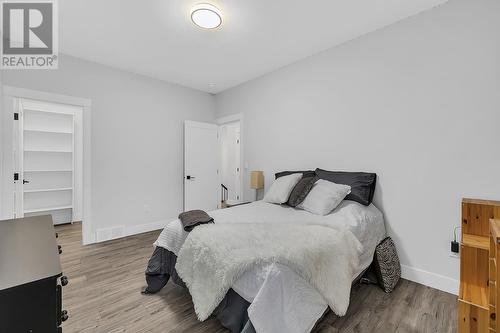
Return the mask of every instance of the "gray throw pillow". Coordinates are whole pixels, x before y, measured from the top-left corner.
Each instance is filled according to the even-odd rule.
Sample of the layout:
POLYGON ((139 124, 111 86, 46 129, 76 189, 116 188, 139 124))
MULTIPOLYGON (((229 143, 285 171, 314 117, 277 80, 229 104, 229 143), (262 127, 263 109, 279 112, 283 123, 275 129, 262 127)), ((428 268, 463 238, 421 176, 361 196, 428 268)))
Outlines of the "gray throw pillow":
POLYGON ((314 177, 316 176, 315 171, 311 170, 307 170, 305 171, 283 171, 275 173, 275 177, 276 179, 281 177, 296 173, 302 173, 303 177, 305 178, 310 177, 314 177))
POLYGON ((318 179, 315 177, 307 177, 301 179, 294 188, 290 194, 287 204, 292 207, 295 207, 304 201, 304 200, 311 190, 314 184, 318 179))
POLYGON ((366 206, 370 205, 374 196, 376 185, 376 173, 355 172, 329 171, 317 168, 315 171, 317 176, 321 179, 327 180, 339 184, 343 184, 351 186, 351 193, 346 196, 345 200, 350 200, 358 202, 366 206))

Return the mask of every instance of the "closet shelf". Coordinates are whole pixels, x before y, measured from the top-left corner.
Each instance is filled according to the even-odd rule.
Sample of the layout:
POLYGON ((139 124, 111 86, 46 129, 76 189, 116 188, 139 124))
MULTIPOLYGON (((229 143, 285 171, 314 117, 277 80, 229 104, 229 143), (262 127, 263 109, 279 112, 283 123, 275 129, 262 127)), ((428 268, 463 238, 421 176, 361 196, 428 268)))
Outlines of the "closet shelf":
POLYGON ((74 151, 70 150, 65 150, 47 149, 24 149, 24 152, 39 152, 56 153, 71 153, 74 151))
POLYGON ((71 131, 67 130, 52 130, 46 129, 24 128, 24 131, 31 132, 47 133, 54 134, 67 134, 69 135, 74 134, 71 131))
POLYGON ((71 187, 67 187, 69 188, 54 188, 42 189, 28 190, 24 190, 24 193, 32 193, 47 192, 64 191, 68 191, 74 189, 71 187))
POLYGON ((59 115, 65 117, 73 117, 73 115, 69 113, 61 112, 48 109, 36 109, 27 107, 25 108, 24 109, 25 113, 28 112, 43 113, 47 113, 59 115))
POLYGON ((47 169, 43 170, 39 169, 33 169, 31 170, 27 170, 23 171, 26 173, 31 172, 71 172, 74 170, 70 169, 47 169))
POLYGON ((25 215, 26 214, 31 213, 42 212, 59 210, 72 209, 72 205, 68 205, 70 206, 59 206, 55 207, 39 208, 36 209, 24 210, 25 215))

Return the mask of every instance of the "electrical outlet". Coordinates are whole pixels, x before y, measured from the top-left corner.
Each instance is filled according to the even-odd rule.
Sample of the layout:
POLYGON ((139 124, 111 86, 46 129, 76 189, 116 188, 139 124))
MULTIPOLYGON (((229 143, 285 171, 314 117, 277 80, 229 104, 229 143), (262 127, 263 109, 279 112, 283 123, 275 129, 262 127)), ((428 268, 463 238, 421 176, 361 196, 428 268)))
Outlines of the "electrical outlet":
POLYGON ((453 240, 451 240, 450 243, 450 251, 449 256, 452 258, 460 258, 460 254, 459 253, 460 247, 458 242, 453 240))
POLYGON ((460 240, 459 236, 461 235, 457 235, 457 230, 460 229, 460 226, 456 226, 453 230, 453 237, 450 241, 450 251, 449 256, 453 258, 460 258, 460 240))

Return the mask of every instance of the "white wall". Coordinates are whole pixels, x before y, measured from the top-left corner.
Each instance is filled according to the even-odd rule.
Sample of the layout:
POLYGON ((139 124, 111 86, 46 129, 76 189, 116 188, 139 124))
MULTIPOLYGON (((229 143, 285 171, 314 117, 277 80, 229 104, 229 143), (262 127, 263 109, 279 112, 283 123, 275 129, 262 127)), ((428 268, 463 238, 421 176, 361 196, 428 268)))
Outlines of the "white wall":
POLYGON ((182 209, 183 159, 183 120, 214 121, 214 100, 212 95, 194 90, 118 70, 72 57, 61 56, 59 70, 45 71, 41 70, 11 71, 3 71, 3 84, 13 86, 91 99, 92 103, 92 222, 94 230, 116 226, 124 226, 124 233, 131 233, 159 227, 160 223, 177 216, 182 209))
MULTIPOLYGON (((250 170, 264 170, 268 187, 275 171, 290 169, 323 168, 333 170, 368 171, 375 172, 379 175, 375 203, 384 211, 389 233, 396 241, 406 277, 445 290, 456 292, 459 273, 459 261, 449 256, 450 240, 454 226, 460 225, 460 201, 462 197, 472 197, 500 199, 500 92, 500 2, 495 0, 452 0, 445 5, 357 39, 217 95, 216 108, 218 117, 236 112, 245 114, 245 158, 250 170)), ((248 171, 245 197, 250 200, 253 194, 248 188, 248 171)))

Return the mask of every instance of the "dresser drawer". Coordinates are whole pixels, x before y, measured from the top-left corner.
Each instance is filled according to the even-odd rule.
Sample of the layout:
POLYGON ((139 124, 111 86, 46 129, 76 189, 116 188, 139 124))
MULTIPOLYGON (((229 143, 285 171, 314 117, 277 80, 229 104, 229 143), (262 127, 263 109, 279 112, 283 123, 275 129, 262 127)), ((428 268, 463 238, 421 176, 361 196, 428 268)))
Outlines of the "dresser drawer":
POLYGON ((59 332, 59 326, 60 322, 56 321, 62 316, 59 310, 59 305, 62 301, 61 299, 62 295, 57 291, 58 281, 58 275, 0 291, 0 332, 4 332, 8 333, 15 332, 33 332, 54 333, 59 332))

